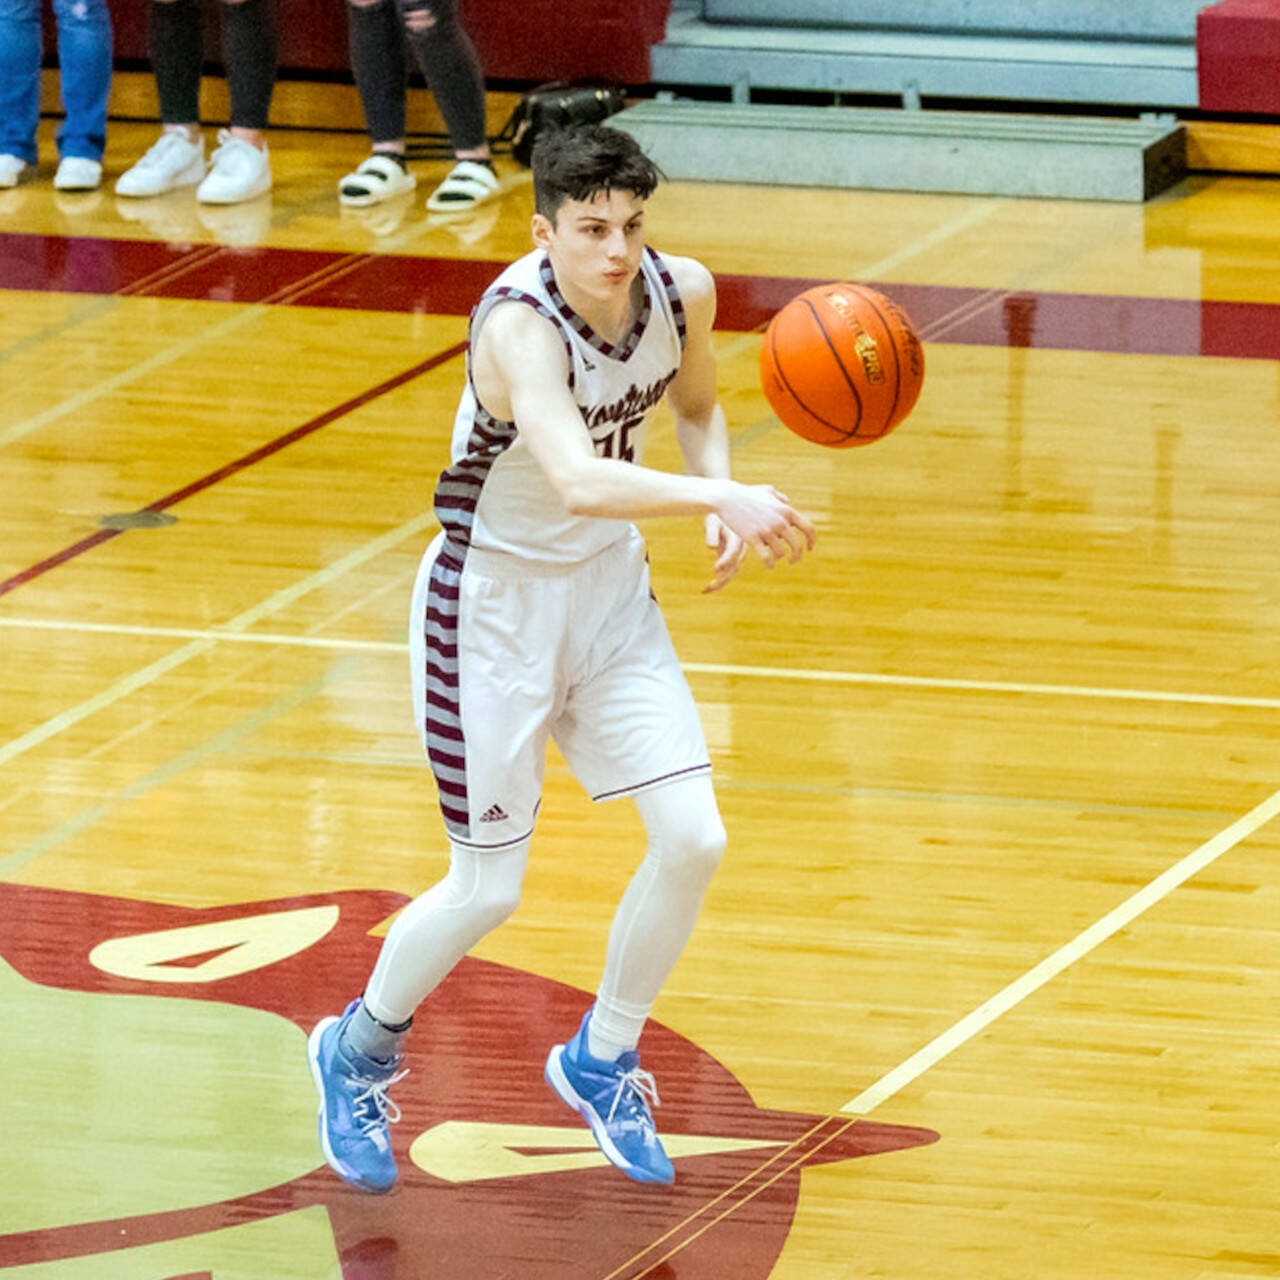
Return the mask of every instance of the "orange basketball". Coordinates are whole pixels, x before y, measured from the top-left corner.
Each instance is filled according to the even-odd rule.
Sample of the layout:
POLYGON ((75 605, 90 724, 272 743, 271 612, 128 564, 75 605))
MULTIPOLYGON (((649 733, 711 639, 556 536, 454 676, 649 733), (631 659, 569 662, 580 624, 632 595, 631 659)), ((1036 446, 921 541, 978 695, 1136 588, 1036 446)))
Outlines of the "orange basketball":
POLYGON ((836 282, 807 289, 777 311, 765 331, 760 360, 763 389, 771 406, 784 425, 804 439, 826 446, 840 448, 870 443, 883 437, 907 416, 917 401, 924 375, 923 347, 912 323, 900 307, 878 291, 852 282, 836 282))

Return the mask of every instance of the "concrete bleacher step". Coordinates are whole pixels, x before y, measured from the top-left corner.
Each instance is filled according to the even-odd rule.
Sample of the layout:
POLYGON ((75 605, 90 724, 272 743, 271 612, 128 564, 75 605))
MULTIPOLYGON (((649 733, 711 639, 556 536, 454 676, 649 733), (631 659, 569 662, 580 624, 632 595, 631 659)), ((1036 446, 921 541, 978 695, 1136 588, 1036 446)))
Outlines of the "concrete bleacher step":
POLYGON ((966 31, 1101 40, 1190 41, 1195 39, 1197 16, 1207 0, 1028 0, 931 0, 926 4, 886 4, 884 0, 701 0, 700 14, 711 22, 745 25, 778 25, 796 27, 863 28, 966 31))
POLYGON ((640 103, 610 118, 610 123, 634 135, 670 179, 823 187, 1142 202, 1184 178, 1187 170, 1185 129, 1170 118, 1145 120, 922 110, 892 110, 652 100, 640 103))
POLYGON ((738 102, 747 100, 752 89, 895 95, 955 99, 1106 103, 1176 109, 1198 105, 1197 61, 1194 31, 1177 40, 1076 38, 883 29, 849 30, 712 23, 686 8, 672 8, 664 39, 651 50, 652 83, 731 87, 738 102))

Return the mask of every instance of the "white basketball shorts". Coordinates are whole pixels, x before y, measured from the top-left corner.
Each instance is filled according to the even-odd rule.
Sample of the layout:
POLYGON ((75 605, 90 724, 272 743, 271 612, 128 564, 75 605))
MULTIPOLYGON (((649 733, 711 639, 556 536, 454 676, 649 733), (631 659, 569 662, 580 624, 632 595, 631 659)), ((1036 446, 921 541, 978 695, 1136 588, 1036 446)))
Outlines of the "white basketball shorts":
POLYGON ((427 550, 414 585, 410 637, 415 718, 435 775, 445 824, 451 840, 471 847, 500 847, 521 841, 531 834, 540 800, 548 735, 554 739, 576 777, 595 801, 621 797, 711 769, 698 714, 658 606, 651 595, 644 542, 635 530, 585 562, 569 565, 528 562, 506 554, 468 549, 464 556, 440 534, 427 550))

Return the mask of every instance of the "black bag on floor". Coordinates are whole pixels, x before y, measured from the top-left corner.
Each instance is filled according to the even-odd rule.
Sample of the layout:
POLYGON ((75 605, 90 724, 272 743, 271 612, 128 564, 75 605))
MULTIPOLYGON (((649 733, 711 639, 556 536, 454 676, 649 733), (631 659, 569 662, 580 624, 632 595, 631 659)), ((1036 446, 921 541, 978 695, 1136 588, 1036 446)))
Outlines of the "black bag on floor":
POLYGON ((536 87, 522 96, 497 140, 510 144, 511 154, 518 164, 526 168, 530 166, 533 146, 538 136, 547 129, 576 124, 597 123, 623 109, 627 103, 623 90, 616 86, 582 85, 575 86, 564 82, 553 82, 536 87))

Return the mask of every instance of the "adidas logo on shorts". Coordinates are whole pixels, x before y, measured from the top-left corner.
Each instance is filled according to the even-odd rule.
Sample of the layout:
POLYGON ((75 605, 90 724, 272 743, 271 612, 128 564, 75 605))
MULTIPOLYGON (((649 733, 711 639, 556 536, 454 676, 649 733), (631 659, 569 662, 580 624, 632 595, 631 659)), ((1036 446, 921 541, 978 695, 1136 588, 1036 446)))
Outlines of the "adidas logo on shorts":
POLYGON ((479 822, 498 822, 508 820, 509 816, 500 805, 494 804, 480 816, 479 822))

